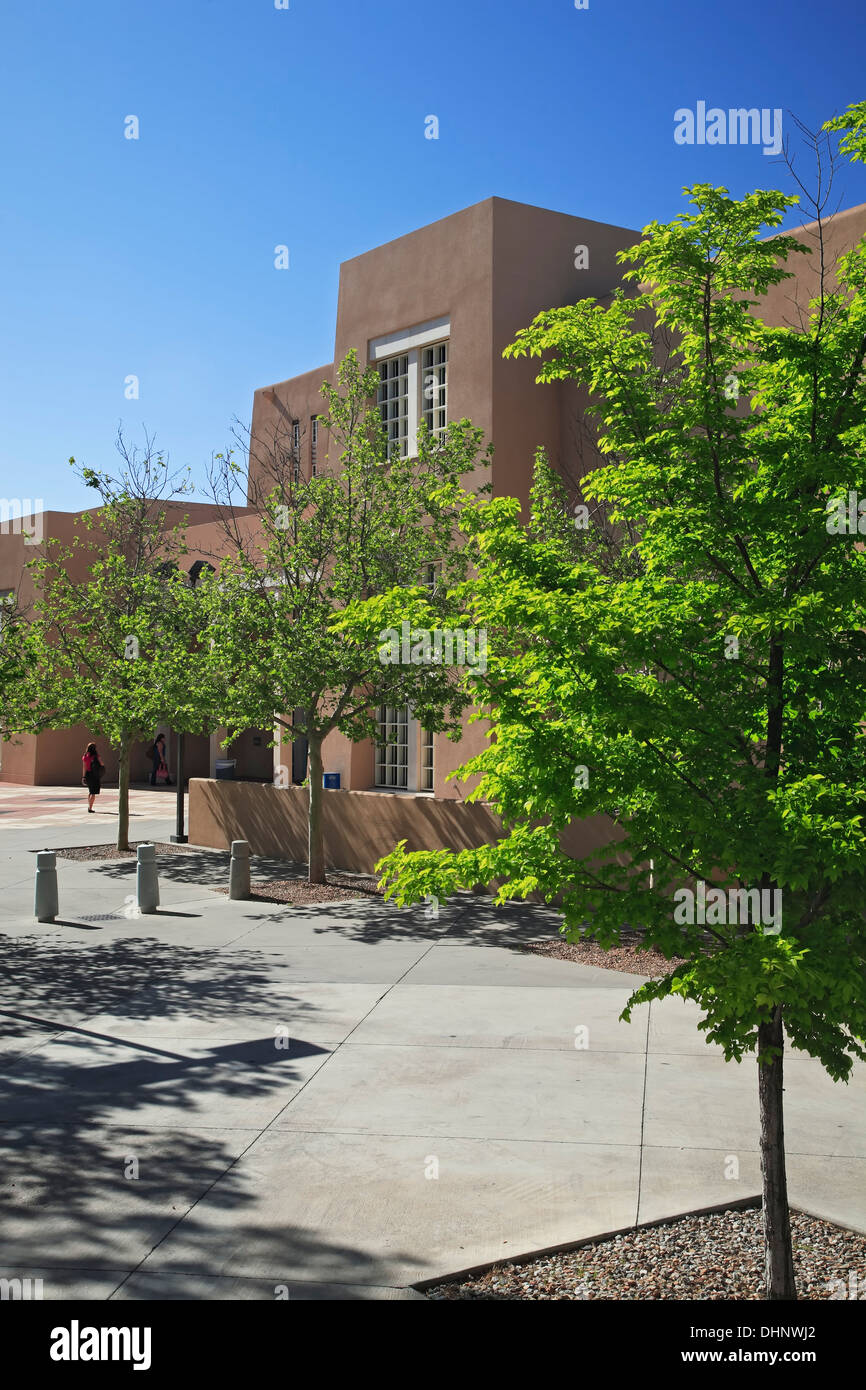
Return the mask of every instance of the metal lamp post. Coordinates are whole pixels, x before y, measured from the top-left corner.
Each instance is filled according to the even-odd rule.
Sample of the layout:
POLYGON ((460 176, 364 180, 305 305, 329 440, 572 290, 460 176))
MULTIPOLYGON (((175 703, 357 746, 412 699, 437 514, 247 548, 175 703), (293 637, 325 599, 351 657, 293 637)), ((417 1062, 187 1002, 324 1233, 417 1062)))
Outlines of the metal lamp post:
POLYGON ((185 735, 182 731, 177 733, 176 799, 176 833, 170 836, 170 843, 184 844, 188 842, 188 837, 185 831, 184 800, 184 753, 185 735))
MULTIPOLYGON (((170 836, 170 842, 180 844, 188 843, 188 836, 185 831, 184 784, 185 777, 184 770, 185 733, 179 730, 177 734, 176 799, 176 833, 170 836)), ((194 589, 204 570, 215 574, 215 567, 207 561, 198 560, 191 567, 186 579, 190 587, 194 589)))

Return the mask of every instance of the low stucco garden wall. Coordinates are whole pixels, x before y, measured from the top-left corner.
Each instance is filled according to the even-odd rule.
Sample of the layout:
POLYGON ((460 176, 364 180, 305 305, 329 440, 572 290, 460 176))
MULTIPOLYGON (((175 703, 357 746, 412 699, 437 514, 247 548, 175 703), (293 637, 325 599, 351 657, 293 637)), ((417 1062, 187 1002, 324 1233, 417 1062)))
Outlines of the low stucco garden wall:
MULTIPOLYGON (((360 873, 371 874, 377 861, 404 838, 410 850, 477 847, 495 840, 501 835, 501 821, 487 804, 435 799, 430 796, 341 791, 324 792, 323 820, 327 867, 360 873)), ((189 842, 227 850, 234 838, 248 840, 252 854, 307 862, 307 790, 299 787, 279 788, 269 784, 191 779, 189 790, 189 842)), ((620 835, 607 817, 593 817, 573 822, 563 836, 563 847, 579 858, 620 835)))

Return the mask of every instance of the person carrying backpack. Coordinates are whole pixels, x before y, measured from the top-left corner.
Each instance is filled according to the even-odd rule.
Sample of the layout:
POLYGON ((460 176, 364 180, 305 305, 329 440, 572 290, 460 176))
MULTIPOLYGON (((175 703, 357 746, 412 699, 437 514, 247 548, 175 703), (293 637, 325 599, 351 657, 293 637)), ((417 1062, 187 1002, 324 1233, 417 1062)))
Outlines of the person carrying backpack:
POLYGON ((105 771, 105 766, 100 760, 95 743, 90 742, 87 746, 82 758, 82 785, 86 785, 88 789, 88 813, 94 813, 93 803, 96 796, 100 794, 101 786, 101 778, 105 771))

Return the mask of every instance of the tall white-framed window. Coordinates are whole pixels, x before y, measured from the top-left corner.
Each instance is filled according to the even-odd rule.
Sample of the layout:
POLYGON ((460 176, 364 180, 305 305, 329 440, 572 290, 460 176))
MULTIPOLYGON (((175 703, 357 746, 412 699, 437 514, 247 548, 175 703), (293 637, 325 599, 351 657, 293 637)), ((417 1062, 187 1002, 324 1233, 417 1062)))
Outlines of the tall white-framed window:
POLYGON ((300 474, 300 421, 297 419, 293 419, 291 429, 293 472, 294 480, 296 484, 299 482, 300 474))
POLYGON ((429 429, 439 438, 447 425, 447 383, 450 330, 448 317, 430 321, 412 328, 388 334, 369 343, 369 358, 379 371, 378 402, 388 439, 389 456, 413 456, 417 449, 417 433, 421 421, 425 420, 429 429))
POLYGON ((310 431, 311 442, 310 449, 311 477, 315 477, 317 473, 318 453, 318 415, 311 416, 310 431))
POLYGON ((433 791, 434 783, 434 736, 432 731, 422 727, 420 738, 420 775, 419 784, 422 791, 433 791))
POLYGON ((448 341, 422 349, 422 392, 421 417, 433 437, 440 438, 444 436, 447 419, 447 397, 448 341))
POLYGON ((379 735, 375 750, 375 786, 407 790, 409 783, 409 711, 407 706, 395 707, 382 705, 378 710, 379 735))
POLYGON ((389 458, 393 456, 406 457, 409 451, 409 359, 407 354, 401 354, 378 363, 380 381, 378 395, 378 400, 383 426, 386 432, 389 458))
POLYGON ((432 792, 434 784, 434 737, 431 731, 424 729, 408 707, 379 706, 377 712, 378 734, 375 746, 375 769, 374 784, 377 788, 415 792, 432 792))

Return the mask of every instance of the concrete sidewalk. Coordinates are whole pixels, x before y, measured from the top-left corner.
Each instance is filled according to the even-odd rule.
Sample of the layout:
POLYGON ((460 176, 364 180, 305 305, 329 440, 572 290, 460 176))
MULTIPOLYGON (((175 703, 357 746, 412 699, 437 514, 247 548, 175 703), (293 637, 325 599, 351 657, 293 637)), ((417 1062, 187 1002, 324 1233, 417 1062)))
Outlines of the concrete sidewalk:
MULTIPOLYGON (((413 1282, 757 1193, 759 1186, 755 1065, 727 1065, 696 1030, 697 1011, 675 1000, 637 1011, 631 1026, 616 1021, 636 978, 532 956, 519 946, 552 934, 556 918, 537 909, 493 909, 471 898, 441 911, 437 921, 367 899, 325 908, 230 902, 206 885, 227 880, 227 856, 210 851, 162 861, 162 910, 157 916, 127 921, 121 908, 134 887, 134 862, 60 863, 61 923, 38 927, 32 920, 33 849, 88 841, 91 825, 5 832, 0 853, 0 1051, 3 1061, 0 1089, 0 1276, 43 1277, 46 1298, 195 1299, 273 1298, 283 1284, 294 1298, 414 1298, 413 1282)), ((866 1231, 866 1111, 862 1068, 849 1087, 834 1086, 816 1063, 798 1056, 787 1059, 787 1127, 791 1201, 819 1215, 866 1231)), ((172 822, 139 820, 134 838, 167 838, 172 822)))

